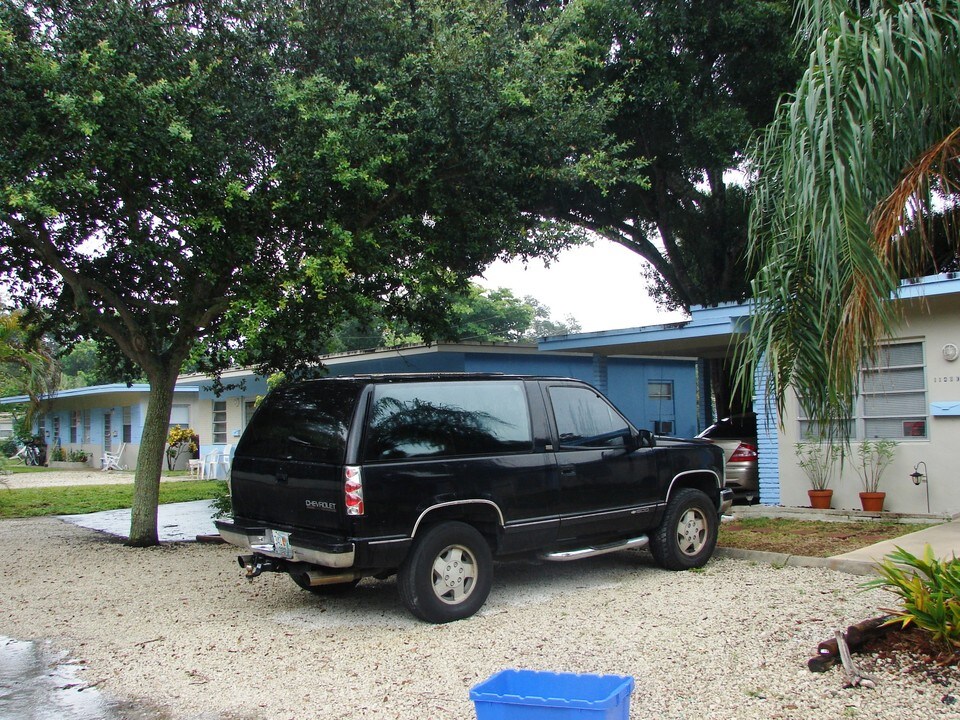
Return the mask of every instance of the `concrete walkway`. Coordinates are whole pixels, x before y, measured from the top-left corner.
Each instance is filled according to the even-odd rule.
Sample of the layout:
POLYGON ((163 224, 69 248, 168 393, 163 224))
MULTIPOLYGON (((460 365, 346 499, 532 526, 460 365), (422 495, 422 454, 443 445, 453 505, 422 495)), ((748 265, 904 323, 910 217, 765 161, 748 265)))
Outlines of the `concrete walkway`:
MULTIPOLYGON (((195 541, 198 535, 217 535, 213 517, 215 511, 213 501, 203 500, 190 502, 162 504, 158 508, 158 534, 161 542, 184 542, 195 541)), ((59 516, 60 519, 73 524, 125 538, 129 535, 131 513, 130 509, 125 509, 78 515, 59 516)))
POLYGON ((851 552, 845 553, 834 558, 846 562, 857 562, 872 565, 900 547, 918 557, 923 557, 925 545, 930 544, 937 559, 946 560, 960 556, 960 519, 948 522, 901 536, 892 540, 883 541, 851 552))

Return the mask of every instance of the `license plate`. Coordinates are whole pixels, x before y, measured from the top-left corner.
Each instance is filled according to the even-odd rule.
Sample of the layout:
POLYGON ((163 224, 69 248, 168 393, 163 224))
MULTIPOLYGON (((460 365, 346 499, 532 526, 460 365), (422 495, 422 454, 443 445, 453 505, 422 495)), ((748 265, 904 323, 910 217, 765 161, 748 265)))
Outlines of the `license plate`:
POLYGON ((289 532, 273 530, 272 532, 274 549, 276 553, 288 558, 292 558, 292 551, 289 540, 290 536, 289 532))

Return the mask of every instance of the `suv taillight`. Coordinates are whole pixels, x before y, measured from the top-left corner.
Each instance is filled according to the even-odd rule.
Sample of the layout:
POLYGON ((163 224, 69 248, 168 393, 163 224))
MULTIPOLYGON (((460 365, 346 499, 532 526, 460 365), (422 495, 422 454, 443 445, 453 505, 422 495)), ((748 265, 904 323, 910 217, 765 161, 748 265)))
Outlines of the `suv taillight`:
POLYGON ((757 449, 755 446, 745 443, 740 443, 731 456, 728 462, 748 462, 756 460, 758 456, 757 449))
POLYGON ((364 514, 363 491, 361 473, 361 468, 354 466, 347 466, 345 469, 344 482, 344 491, 346 514, 350 516, 359 516, 364 514))

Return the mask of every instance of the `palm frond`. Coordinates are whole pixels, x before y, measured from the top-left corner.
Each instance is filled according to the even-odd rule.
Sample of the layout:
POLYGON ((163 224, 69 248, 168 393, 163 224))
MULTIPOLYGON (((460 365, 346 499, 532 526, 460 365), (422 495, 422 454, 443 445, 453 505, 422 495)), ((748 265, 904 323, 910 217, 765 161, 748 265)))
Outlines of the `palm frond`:
MULTIPOLYGON (((948 136, 960 123, 960 0, 917 2, 802 0, 797 10, 798 42, 809 43, 808 66, 795 94, 782 100, 774 121, 757 143, 753 153, 756 175, 750 232, 750 260, 759 269, 754 288, 756 305, 752 332, 740 364, 749 369, 761 359, 771 367, 771 388, 782 411, 786 391, 792 387, 803 395, 805 410, 820 428, 845 427, 857 386, 859 364, 880 339, 890 336, 899 321, 896 306, 888 301, 897 286, 905 258, 916 256, 917 233, 901 233, 880 238, 892 222, 880 205, 896 186, 904 170, 948 136)), ((927 211, 930 204, 917 204, 922 194, 912 194, 915 209, 927 211)))

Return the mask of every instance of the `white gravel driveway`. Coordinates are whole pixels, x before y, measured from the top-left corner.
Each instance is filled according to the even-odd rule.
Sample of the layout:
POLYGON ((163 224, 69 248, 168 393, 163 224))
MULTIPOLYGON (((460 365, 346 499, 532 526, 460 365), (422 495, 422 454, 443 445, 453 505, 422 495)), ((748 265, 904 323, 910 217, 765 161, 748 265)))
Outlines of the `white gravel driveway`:
POLYGON ((731 559, 716 559, 700 572, 672 573, 656 569, 646 553, 629 552, 567 564, 498 564, 493 592, 479 616, 437 627, 417 622, 401 607, 393 581, 364 581, 347 598, 320 599, 298 589, 286 576, 267 574, 250 583, 242 578, 232 547, 191 543, 136 550, 99 533, 49 518, 0 521, 4 566, 0 601, 0 634, 25 640, 50 639, 86 666, 81 678, 112 698, 145 702, 172 720, 391 718, 417 720, 475 717, 468 689, 504 667, 634 676, 630 719, 888 718, 897 720, 960 716, 958 677, 953 671, 950 688, 920 677, 881 671, 877 689, 843 689, 839 669, 812 675, 805 662, 833 629, 877 614, 887 595, 859 591, 860 578, 818 568, 773 568, 731 559))

